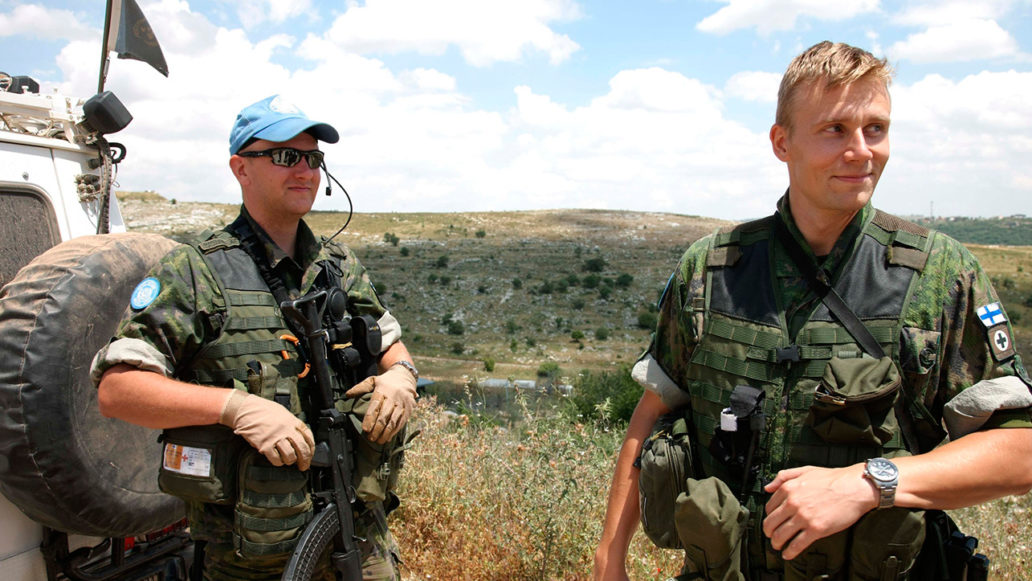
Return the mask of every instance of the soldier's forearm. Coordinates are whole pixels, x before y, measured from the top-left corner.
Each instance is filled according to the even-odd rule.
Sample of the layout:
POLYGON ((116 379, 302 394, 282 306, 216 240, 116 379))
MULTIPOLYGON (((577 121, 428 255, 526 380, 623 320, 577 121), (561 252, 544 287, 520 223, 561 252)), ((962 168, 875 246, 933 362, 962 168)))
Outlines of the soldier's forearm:
POLYGON ((950 509, 970 506, 1005 496, 1026 494, 1032 487, 1032 428, 1002 428, 976 432, 950 442, 925 454, 893 459, 900 471, 899 487, 896 492, 896 505, 905 507, 950 509))
POLYGON ((412 362, 412 357, 403 343, 399 340, 393 344, 381 355, 378 366, 381 373, 385 371, 399 361, 405 361, 412 362))
POLYGON ((102 415, 119 419, 149 428, 161 429, 197 425, 218 424, 221 413, 232 390, 186 383, 165 377, 157 373, 143 370, 121 363, 105 372, 98 387, 98 404, 102 415))

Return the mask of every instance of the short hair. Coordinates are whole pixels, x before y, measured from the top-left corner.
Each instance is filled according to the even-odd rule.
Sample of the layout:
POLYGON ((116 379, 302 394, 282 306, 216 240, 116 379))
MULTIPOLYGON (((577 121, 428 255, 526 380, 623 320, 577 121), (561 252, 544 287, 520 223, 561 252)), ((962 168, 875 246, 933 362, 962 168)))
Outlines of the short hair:
POLYGON ((847 44, 824 41, 811 47, 794 58, 783 75, 779 89, 775 123, 785 127, 789 126, 789 110, 800 86, 804 84, 823 80, 825 89, 850 85, 863 79, 873 79, 883 82, 886 88, 890 85, 894 72, 885 58, 879 59, 867 51, 847 44))

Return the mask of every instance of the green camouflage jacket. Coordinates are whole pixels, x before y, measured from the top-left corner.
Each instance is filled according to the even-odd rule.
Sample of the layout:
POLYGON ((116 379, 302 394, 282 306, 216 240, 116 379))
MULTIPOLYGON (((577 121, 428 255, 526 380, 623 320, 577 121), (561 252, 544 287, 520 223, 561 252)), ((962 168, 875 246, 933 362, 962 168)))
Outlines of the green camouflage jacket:
MULTIPOLYGON (((914 394, 936 418, 941 418, 944 404, 965 389, 982 380, 1005 376, 1019 376, 1028 384, 1026 372, 1011 343, 1007 344, 993 330, 1005 332, 1008 342, 1013 334, 1007 321, 991 327, 980 319, 978 309, 1000 303, 988 277, 974 256, 959 243, 938 232, 932 234, 929 257, 903 318, 904 331, 898 341, 912 344, 902 352, 921 353, 920 361, 910 362, 916 367, 931 367, 919 375, 904 374, 904 388, 914 394), (941 334, 937 353, 926 353, 921 343, 921 329, 941 334)), ((688 370, 693 351, 704 331, 703 311, 698 300, 704 293, 707 259, 713 240, 712 234, 696 242, 686 251, 673 274, 660 305, 659 321, 651 346, 642 360, 657 364, 663 373, 643 384, 656 391, 669 407, 685 405, 691 399, 684 386, 690 385, 688 370)), ((777 299, 792 337, 801 329, 821 301, 811 290, 782 245, 772 237, 772 263, 778 274, 777 299)), ((855 241, 875 211, 868 203, 846 228, 823 263, 826 270, 835 275, 847 264, 855 241)), ((1032 427, 1032 419, 1027 409, 997 412, 985 427, 1032 427)), ((814 256, 791 218, 786 194, 777 205, 789 229, 809 255, 814 256)), ((999 306, 1000 317, 1006 317, 999 306)))
MULTIPOLYGON (((148 278, 156 280, 156 290, 148 303, 130 307, 123 318, 113 339, 95 358, 91 374, 96 385, 106 369, 120 363, 124 363, 177 378, 188 366, 200 349, 217 338, 220 317, 226 305, 207 264, 193 247, 184 244, 174 249, 149 273, 148 278)), ((316 262, 328 257, 328 252, 303 221, 299 225, 297 244, 298 261, 288 256, 275 244, 242 207, 240 217, 248 221, 262 242, 274 272, 280 276, 291 298, 296 299, 312 288, 319 270, 316 262)), ((401 337, 400 326, 378 299, 365 269, 348 249, 338 246, 347 255, 342 264, 342 284, 356 313, 370 315, 380 320, 384 350, 401 337)))

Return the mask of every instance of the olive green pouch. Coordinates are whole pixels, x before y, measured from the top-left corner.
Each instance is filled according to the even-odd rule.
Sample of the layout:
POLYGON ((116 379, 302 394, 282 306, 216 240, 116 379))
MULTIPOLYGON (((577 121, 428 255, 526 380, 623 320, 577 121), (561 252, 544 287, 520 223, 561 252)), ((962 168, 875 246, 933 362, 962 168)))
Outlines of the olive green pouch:
POLYGON ((831 359, 816 390, 806 423, 824 440, 830 443, 885 445, 899 431, 893 407, 900 392, 901 382, 899 370, 888 356, 877 359, 869 357, 847 358, 836 357, 831 359))
POLYGON ((794 559, 784 561, 784 581, 842 580, 845 572, 846 559, 851 531, 848 529, 817 540, 810 544, 803 552, 794 559))
POLYGON ((371 393, 357 398, 348 399, 338 404, 338 409, 346 414, 351 423, 350 433, 354 444, 355 462, 352 481, 358 498, 366 502, 383 502, 396 482, 404 461, 404 447, 419 433, 405 426, 390 440, 384 444, 378 444, 369 440, 362 431, 361 425, 370 403, 371 393))
POLYGON ((924 511, 895 507, 871 511, 864 516, 854 525, 849 556, 850 579, 890 581, 905 578, 912 568, 922 547, 925 538, 926 530, 924 511))
POLYGON ((284 466, 274 466, 257 450, 251 448, 242 454, 238 469, 240 495, 235 505, 233 535, 235 548, 244 558, 283 554, 293 550, 300 535, 314 514, 313 504, 307 491, 308 475, 294 465, 284 466))
POLYGON ((639 500, 642 530, 657 547, 672 549, 682 549, 677 533, 674 516, 676 502, 679 495, 687 490, 687 478, 695 476, 690 447, 688 424, 685 416, 690 410, 672 412, 658 418, 651 435, 643 444, 637 463, 639 467, 639 500))
POLYGON ((227 427, 219 425, 208 425, 167 429, 162 433, 163 451, 162 465, 159 469, 158 483, 160 490, 168 494, 187 500, 224 505, 232 505, 236 499, 237 489, 237 463, 241 451, 248 446, 244 440, 227 427))
POLYGON ((687 490, 678 496, 675 507, 675 520, 679 539, 686 552, 686 573, 692 573, 710 581, 739 581, 745 579, 742 567, 743 544, 749 512, 735 497, 724 482, 714 477, 701 480, 690 478, 686 480, 687 490))

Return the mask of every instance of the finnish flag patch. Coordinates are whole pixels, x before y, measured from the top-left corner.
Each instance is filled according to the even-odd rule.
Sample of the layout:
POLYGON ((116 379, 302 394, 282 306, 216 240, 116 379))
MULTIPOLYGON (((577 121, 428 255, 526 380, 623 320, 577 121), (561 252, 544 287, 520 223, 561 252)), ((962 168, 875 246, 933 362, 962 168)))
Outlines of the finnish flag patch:
POLYGON ((980 307, 975 311, 983 325, 987 328, 1003 323, 1007 321, 1006 317, 999 302, 996 302, 980 307))

